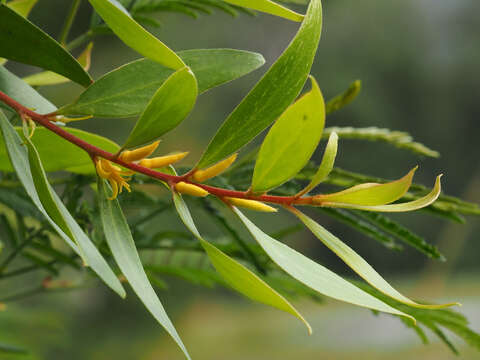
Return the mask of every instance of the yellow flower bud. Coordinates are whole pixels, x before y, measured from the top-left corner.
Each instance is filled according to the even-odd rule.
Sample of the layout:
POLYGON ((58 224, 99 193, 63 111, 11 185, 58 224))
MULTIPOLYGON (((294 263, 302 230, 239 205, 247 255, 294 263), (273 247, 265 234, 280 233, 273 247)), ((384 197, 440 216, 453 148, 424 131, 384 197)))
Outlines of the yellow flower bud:
POLYGON ((243 199, 237 198, 225 197, 225 201, 226 200, 231 204, 235 206, 241 207, 257 211, 264 212, 277 212, 277 209, 263 203, 259 201, 253 200, 243 199))
POLYGON ((203 182, 220 174, 230 167, 232 163, 236 160, 238 154, 234 154, 226 159, 210 167, 203 170, 198 170, 193 173, 192 179, 197 182, 203 182))
POLYGON ((151 144, 134 150, 128 150, 124 151, 120 154, 119 159, 123 161, 128 163, 131 162, 138 161, 145 158, 153 153, 159 145, 160 141, 158 140, 151 144))
POLYGON ((186 194, 199 197, 205 197, 210 194, 205 190, 195 185, 186 183, 184 182, 180 182, 175 185, 175 190, 179 192, 179 193, 186 194))
POLYGON ((139 165, 145 167, 154 169, 155 168, 161 168, 182 160, 184 157, 188 155, 188 152, 184 152, 182 153, 181 153, 157 157, 150 159, 144 159, 140 161, 139 165))

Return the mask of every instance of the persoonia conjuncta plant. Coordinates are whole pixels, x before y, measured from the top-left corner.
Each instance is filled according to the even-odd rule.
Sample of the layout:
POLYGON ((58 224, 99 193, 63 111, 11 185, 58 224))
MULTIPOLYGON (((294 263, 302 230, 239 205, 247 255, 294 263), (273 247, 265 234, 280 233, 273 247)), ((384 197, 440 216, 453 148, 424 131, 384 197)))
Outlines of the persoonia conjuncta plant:
MULTIPOLYGON (((269 0, 212 0, 223 11, 260 11, 301 23, 297 33, 287 48, 224 122, 197 163, 178 174, 172 166, 187 156, 187 152, 153 156, 161 137, 181 123, 193 109, 199 94, 255 70, 265 62, 261 55, 245 51, 226 49, 205 49, 174 52, 137 22, 152 24, 140 13, 162 9, 162 1, 132 1, 88 0, 95 11, 90 29, 71 43, 65 43, 79 2, 75 0, 58 42, 25 18, 36 1, 15 0, 0 4, 0 57, 44 68, 43 72, 22 79, 0 67, 0 125, 3 141, 0 167, 6 174, 13 171, 44 221, 43 226, 50 227, 103 282, 122 297, 126 295, 119 273, 126 280, 153 316, 167 331, 188 358, 188 352, 149 281, 136 247, 143 239, 134 239, 117 197, 125 189, 135 198, 141 191, 141 183, 156 183, 170 192, 172 203, 180 218, 196 240, 196 249, 208 258, 219 276, 218 281, 253 300, 276 308, 297 317, 312 333, 308 323, 286 297, 269 285, 270 273, 282 274, 310 292, 401 317, 407 325, 421 331, 415 319, 441 335, 440 325, 454 330, 447 321, 437 323, 428 317, 434 311, 438 318, 456 313, 443 309, 457 303, 436 305, 415 302, 397 291, 358 254, 303 211, 304 207, 313 207, 353 225, 359 230, 386 242, 397 234, 431 256, 439 257, 434 248, 382 215, 371 217, 372 212, 401 212, 425 209, 454 218, 457 212, 475 214, 479 210, 473 205, 441 196, 440 175, 430 191, 411 183, 416 167, 399 179, 391 182, 361 181, 362 176, 334 168, 339 137, 355 137, 386 141, 428 156, 436 156, 435 152, 413 141, 407 135, 382 129, 324 128, 327 114, 340 109, 354 99, 361 86, 357 81, 344 93, 325 103, 320 87, 310 71, 320 38, 322 26, 321 0, 311 0, 304 16, 269 0), (365 281, 361 284, 344 279, 264 232, 243 213, 243 208, 255 211, 276 213, 279 209, 289 212, 365 281), (48 181, 47 173, 56 171, 97 176, 96 186, 90 181, 98 200, 99 221, 80 225, 48 181), (76 60, 67 50, 90 42, 98 33, 110 31, 145 58, 126 64, 93 81, 87 71, 90 64, 91 41, 76 60), (229 251, 200 235, 183 197, 198 197, 243 246, 236 252, 229 251), (121 146, 101 136, 67 127, 67 123, 93 117, 121 118, 139 116, 135 126, 121 146), (59 109, 30 87, 59 84, 67 81, 75 82, 86 88, 75 101, 59 109), (225 221, 221 211, 231 211, 259 246, 246 245, 225 221), (228 180, 247 169, 253 163, 253 176, 242 190, 236 190, 228 180), (236 161, 238 152, 271 125, 260 147, 236 161), (315 167, 309 161, 321 139, 328 137, 321 164, 315 167), (353 186, 334 193, 316 193, 319 184, 345 185, 349 181, 353 186), (104 250, 89 238, 103 232, 109 251, 104 250), (366 223, 373 223, 389 234, 382 235, 366 223), (119 274, 110 267, 112 257, 118 265, 119 274), (11 123, 20 119, 21 126, 15 128, 11 123), (258 254, 266 259, 259 265, 258 254), (308 90, 299 95, 307 82, 308 90), (212 199, 220 200, 213 207, 212 199)), ((203 3, 182 1, 177 6, 197 8, 203 3)), ((478 336, 461 323, 471 337, 478 336)), ((0 273, 5 274, 5 261, 0 273)))

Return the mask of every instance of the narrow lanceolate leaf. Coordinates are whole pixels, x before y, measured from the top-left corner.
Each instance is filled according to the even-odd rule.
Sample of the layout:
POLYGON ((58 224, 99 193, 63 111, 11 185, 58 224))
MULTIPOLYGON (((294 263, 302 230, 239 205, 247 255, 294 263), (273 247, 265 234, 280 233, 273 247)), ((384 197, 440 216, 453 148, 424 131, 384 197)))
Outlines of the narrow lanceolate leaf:
POLYGON ((35 90, 21 79, 13 74, 1 65, 0 67, 0 90, 2 91, 12 98, 26 107, 32 109, 41 114, 53 112, 58 108, 43 97, 35 90))
MULTIPOLYGON (((63 76, 51 71, 45 71, 28 76, 23 78, 23 81, 32 86, 37 86, 56 85, 68 82, 70 80, 63 76)), ((89 70, 91 61, 91 52, 93 47, 93 43, 92 41, 78 57, 77 59, 80 65, 87 71, 89 70)))
POLYGON ((326 107, 326 113, 329 114, 333 112, 337 111, 344 107, 353 101, 358 95, 361 89, 361 84, 360 80, 355 80, 349 87, 345 92, 341 94, 336 96, 327 102, 326 107))
POLYGON ((237 209, 233 207, 233 210, 243 223, 251 234, 269 256, 276 264, 290 275, 302 283, 324 295, 342 301, 368 308, 392 314, 405 316, 413 319, 411 316, 397 310, 365 292, 324 267, 318 264, 282 243, 272 238, 261 230, 246 217, 237 209))
POLYGON ((435 185, 431 192, 423 197, 413 201, 402 203, 383 205, 370 206, 366 205, 359 205, 347 203, 328 202, 322 203, 322 206, 335 207, 347 208, 356 209, 367 211, 388 212, 400 212, 413 211, 430 205, 437 199, 441 192, 441 182, 440 180, 442 175, 439 175, 436 180, 435 185))
POLYGON ((325 122, 325 106, 322 94, 315 79, 311 76, 312 90, 299 99, 284 112, 271 128, 260 148, 254 170, 251 188, 254 193, 265 192, 280 185, 294 177, 307 163, 315 150, 321 138, 325 122))
POLYGON ((330 136, 320 165, 317 171, 313 177, 311 181, 298 195, 302 195, 308 193, 326 179, 332 170, 333 169, 336 156, 338 148, 338 136, 334 131, 330 136))
POLYGON ((252 300, 271 306, 291 314, 301 320, 306 326, 310 334, 312 332, 310 325, 294 307, 281 295, 273 289, 250 270, 227 255, 213 245, 202 238, 194 223, 188 208, 180 194, 174 192, 173 197, 177 212, 185 225, 200 242, 213 265, 227 283, 234 289, 252 300))
POLYGON ((408 190, 411 185, 413 177, 417 167, 415 167, 405 176, 398 180, 383 184, 375 183, 368 183, 357 185, 345 190, 335 193, 323 195, 317 195, 315 198, 317 203, 328 203, 329 205, 333 203, 338 203, 365 206, 371 206, 384 205, 395 201, 401 198, 408 190))
POLYGON ((125 143, 124 147, 134 147, 155 140, 181 123, 191 111, 196 101, 198 92, 196 79, 193 73, 188 67, 184 67, 173 74, 168 78, 156 92, 140 117, 125 143))
POLYGON ((191 359, 174 326, 166 313, 164 308, 151 285, 144 270, 131 233, 123 213, 117 200, 108 200, 107 188, 103 180, 99 178, 97 183, 98 187, 99 204, 101 219, 103 226, 104 234, 113 256, 123 274, 137 295, 157 321, 162 325, 183 351, 187 359, 191 359))
POLYGON ((266 0, 222 0, 231 4, 267 13, 276 16, 282 17, 290 20, 299 22, 303 20, 304 16, 293 11, 272 1, 266 0))
MULTIPOLYGON (((45 128, 37 128, 31 140, 38 152, 46 172, 65 170, 72 172, 86 174, 91 174, 95 173, 95 168, 88 154, 83 150, 45 128)), ((107 138, 91 133, 82 130, 64 127, 63 129, 69 133, 95 146, 112 153, 116 153, 120 148, 120 146, 107 138)), ((5 144, 0 137, 0 170, 9 172, 13 171, 12 165, 8 160, 5 144)), ((23 131, 19 126, 14 128, 20 136, 23 131)))
POLYGON ((37 2, 39 0, 15 0, 8 2, 8 6, 19 14, 24 17, 28 17, 29 14, 33 7, 37 2))
MULTIPOLYGON (((74 103, 67 105, 60 109, 58 113, 68 115, 93 115, 97 117, 130 117, 140 114, 158 89, 163 83, 174 71, 163 66, 149 59, 140 59, 122 66, 108 73, 87 88, 74 103)), ((262 66, 265 61, 261 54, 238 50, 226 49, 182 50, 178 54, 186 64, 190 67, 198 81, 198 92, 202 93, 209 89, 240 77, 262 66)))
POLYGON ((68 52, 57 42, 39 28, 4 4, 0 4, 0 42, 2 45, 0 48, 0 56, 12 60, 36 66, 53 71, 66 77, 86 87, 93 81, 88 74, 72 55, 68 52))
POLYGON ((457 303, 452 303, 440 305, 431 305, 419 304, 411 300, 400 293, 395 289, 380 275, 376 272, 374 268, 351 248, 319 224, 309 217, 297 210, 292 208, 292 212, 309 228, 311 232, 339 257, 353 270, 361 277, 371 285, 386 295, 402 303, 415 307, 429 309, 437 309, 457 305, 457 303))
POLYGON ((127 45, 142 55, 155 61, 169 68, 177 70, 186 66, 179 56, 159 40, 147 31, 133 19, 120 3, 110 0, 89 0, 95 10, 103 19, 115 34, 127 45))
POLYGON ((113 272, 98 251, 68 212, 65 206, 61 202, 56 194, 47 183, 48 188, 41 191, 37 190, 36 185, 43 186, 40 182, 45 181, 44 174, 42 170, 40 160, 33 158, 34 163, 31 167, 29 160, 29 153, 23 141, 1 112, 0 113, 0 125, 10 160, 20 181, 33 202, 58 234, 76 253, 82 256, 84 260, 98 275, 104 282, 122 297, 125 295, 123 288, 113 272), (60 215, 64 219, 63 224, 69 227, 69 233, 74 235, 74 239, 70 238, 63 230, 50 216, 48 211, 44 206, 42 196, 48 196, 48 191, 53 197, 53 201, 58 208, 60 215), (34 181, 33 175, 42 179, 36 179, 37 185, 34 181), (33 169, 40 171, 38 173, 32 174, 33 169))
POLYGON ((264 76, 229 116, 225 121, 208 146, 197 167, 204 168, 225 158, 238 150, 253 139, 281 115, 299 94, 304 85, 311 68, 320 37, 322 25, 322 8, 320 0, 312 0, 300 28, 295 37, 288 47, 272 66, 264 76))

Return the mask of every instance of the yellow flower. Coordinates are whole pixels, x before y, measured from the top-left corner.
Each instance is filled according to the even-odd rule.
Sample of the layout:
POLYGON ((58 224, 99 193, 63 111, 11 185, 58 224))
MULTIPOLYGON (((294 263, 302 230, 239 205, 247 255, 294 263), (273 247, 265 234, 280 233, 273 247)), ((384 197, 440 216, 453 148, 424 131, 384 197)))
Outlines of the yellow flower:
POLYGON ((125 188, 129 192, 131 191, 130 186, 127 181, 131 179, 125 175, 130 173, 129 172, 123 171, 117 166, 113 165, 110 161, 103 159, 96 159, 95 163, 98 175, 102 178, 108 180, 111 186, 112 190, 112 196, 107 199, 111 200, 115 199, 118 195, 125 188))

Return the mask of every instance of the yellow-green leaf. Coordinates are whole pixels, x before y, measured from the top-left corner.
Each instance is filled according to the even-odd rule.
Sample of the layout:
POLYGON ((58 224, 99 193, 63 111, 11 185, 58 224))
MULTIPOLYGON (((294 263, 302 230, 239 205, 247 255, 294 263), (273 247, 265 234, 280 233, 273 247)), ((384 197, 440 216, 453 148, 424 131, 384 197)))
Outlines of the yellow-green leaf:
POLYGON ((326 229, 309 217, 297 210, 292 208, 292 212, 310 229, 313 234, 338 256, 353 270, 361 277, 371 285, 386 295, 398 301, 413 307, 429 309, 439 309, 459 304, 457 303, 452 303, 437 305, 419 304, 411 300, 400 293, 389 284, 381 275, 377 273, 373 267, 352 249, 331 233, 326 229))
POLYGON ((312 90, 299 99, 284 112, 274 124, 268 133, 259 151, 254 170, 251 188, 254 193, 265 192, 280 185, 294 177, 307 163, 315 150, 321 138, 325 122, 325 106, 322 94, 318 85, 314 78, 310 76, 312 84, 312 90))
POLYGON ((294 21, 299 22, 303 20, 304 16, 276 3, 272 1, 266 0, 222 0, 231 4, 267 13, 272 15, 282 17, 294 21))
POLYGON ((8 8, 9 7, 25 18, 27 17, 38 0, 14 0, 7 3, 8 8))
POLYGON ((342 191, 335 193, 315 196, 316 200, 319 204, 327 203, 330 204, 337 203, 366 206, 371 206, 384 205, 395 201, 401 198, 408 190, 412 182, 413 177, 417 167, 415 167, 406 175, 400 179, 385 184, 373 183, 368 183, 357 185, 342 191))
POLYGON ((178 55, 150 33, 135 21, 122 6, 118 1, 106 0, 89 0, 96 11, 117 36, 127 45, 142 55, 155 61, 171 69, 177 70, 186 66, 178 55))

